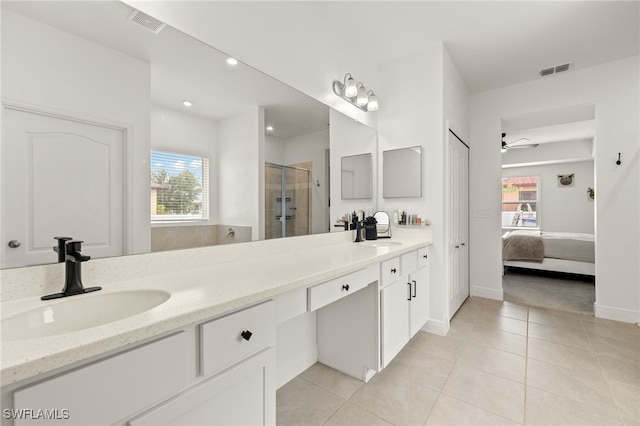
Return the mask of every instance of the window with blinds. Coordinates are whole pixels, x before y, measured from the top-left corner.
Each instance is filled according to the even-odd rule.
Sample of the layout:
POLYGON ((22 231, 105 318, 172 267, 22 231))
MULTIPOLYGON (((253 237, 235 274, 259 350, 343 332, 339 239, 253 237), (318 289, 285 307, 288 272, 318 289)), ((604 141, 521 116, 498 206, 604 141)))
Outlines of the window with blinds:
POLYGON ((209 219, 209 160, 205 157, 157 150, 152 149, 150 162, 151 166, 150 217, 152 222, 177 221, 196 221, 209 219))
POLYGON ((539 209, 538 209, 540 193, 539 176, 521 176, 517 177, 502 177, 502 227, 507 228, 511 227, 516 228, 539 228, 540 222, 539 209))

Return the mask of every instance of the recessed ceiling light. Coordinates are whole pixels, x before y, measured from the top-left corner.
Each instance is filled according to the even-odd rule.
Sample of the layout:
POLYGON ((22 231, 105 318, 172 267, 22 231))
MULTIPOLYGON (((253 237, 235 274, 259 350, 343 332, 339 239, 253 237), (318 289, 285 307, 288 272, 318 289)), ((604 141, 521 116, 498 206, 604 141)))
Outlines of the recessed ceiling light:
POLYGON ((182 102, 185 107, 190 107, 194 104, 191 101, 187 100, 183 100, 182 102))
POLYGON ((237 59, 236 59, 232 57, 228 57, 226 61, 229 65, 237 65, 238 63, 237 59))
POLYGON ((275 129, 271 126, 267 126, 266 129, 268 131, 272 131, 275 129))

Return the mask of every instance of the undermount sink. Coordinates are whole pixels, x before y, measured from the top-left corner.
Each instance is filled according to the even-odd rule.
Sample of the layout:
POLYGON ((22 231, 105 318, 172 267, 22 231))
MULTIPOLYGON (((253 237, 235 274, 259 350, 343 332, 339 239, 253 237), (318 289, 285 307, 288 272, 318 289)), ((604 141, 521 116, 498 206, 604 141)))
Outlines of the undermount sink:
POLYGON ((170 297, 170 293, 157 290, 136 290, 110 293, 96 293, 69 297, 63 300, 45 304, 41 307, 10 316, 2 319, 2 340, 19 340, 46 337, 95 327, 136 315, 149 310, 167 301, 170 297))
POLYGON ((369 240, 368 241, 364 241, 360 244, 367 246, 376 247, 389 247, 401 245, 403 244, 399 242, 390 241, 370 240, 369 240))

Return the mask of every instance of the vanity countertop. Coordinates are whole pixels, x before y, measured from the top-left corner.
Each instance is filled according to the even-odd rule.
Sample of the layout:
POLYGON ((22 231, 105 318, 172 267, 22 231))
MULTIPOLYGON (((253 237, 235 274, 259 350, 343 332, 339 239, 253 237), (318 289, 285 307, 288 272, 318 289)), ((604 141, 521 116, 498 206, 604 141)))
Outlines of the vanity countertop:
MULTIPOLYGON (((85 280, 85 285, 103 285, 103 291, 73 297, 86 298, 107 293, 146 289, 164 290, 172 295, 166 302, 148 311, 103 325, 63 334, 35 339, 13 340, 2 340, 1 376, 2 384, 7 385, 42 374, 52 372, 144 341, 194 323, 212 318, 259 302, 294 289, 314 285, 419 248, 431 244, 431 229, 427 227, 423 229, 402 229, 395 231, 391 241, 402 244, 375 247, 371 242, 355 243, 351 241, 351 232, 327 234, 323 237, 311 236, 242 244, 242 257, 221 259, 213 256, 206 262, 182 267, 181 258, 190 255, 190 250, 174 252, 174 263, 171 272, 154 273, 106 283, 85 280)), ((64 303, 66 299, 44 302, 37 296, 4 300, 1 305, 3 319, 21 312, 41 307, 45 303, 64 303)), ((156 254, 147 254, 143 259, 153 259, 156 254)), ((118 259, 110 259, 111 264, 117 264, 118 259)), ((201 255, 207 249, 197 249, 201 255)), ((225 249, 217 248, 216 254, 225 249)), ((157 256, 168 256, 159 252, 157 256)))

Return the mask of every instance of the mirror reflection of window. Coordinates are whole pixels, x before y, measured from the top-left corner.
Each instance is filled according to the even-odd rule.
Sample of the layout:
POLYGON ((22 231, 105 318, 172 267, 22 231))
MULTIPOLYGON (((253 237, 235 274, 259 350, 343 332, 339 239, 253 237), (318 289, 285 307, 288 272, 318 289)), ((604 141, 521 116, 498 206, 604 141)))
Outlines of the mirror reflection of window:
POLYGON ((342 199, 372 199, 373 176, 372 171, 372 153, 342 157, 341 162, 341 189, 342 199))
POLYGON ((188 221, 209 220, 209 160, 205 157, 155 150, 151 150, 151 189, 150 210, 152 222, 179 221, 188 221))

